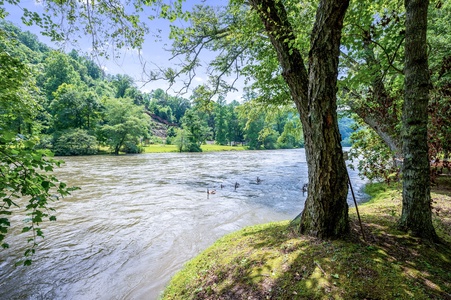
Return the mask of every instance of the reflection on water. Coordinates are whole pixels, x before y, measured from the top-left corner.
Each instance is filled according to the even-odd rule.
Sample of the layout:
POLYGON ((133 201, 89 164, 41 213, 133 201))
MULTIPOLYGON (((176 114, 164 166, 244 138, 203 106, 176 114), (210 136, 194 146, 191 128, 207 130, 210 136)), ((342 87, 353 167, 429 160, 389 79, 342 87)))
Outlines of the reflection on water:
MULTIPOLYGON (((1 250, 0 255, 0 299, 156 299, 173 274, 187 261, 223 235, 249 225, 294 218, 302 209, 306 196, 301 191, 303 184, 307 182, 307 168, 303 150, 278 150, 274 151, 247 151, 187 154, 175 153, 114 156, 67 157, 65 165, 56 172, 61 180, 82 188, 56 204, 58 221, 44 225, 46 239, 41 242, 31 267, 13 268, 13 264, 23 252, 14 247, 16 237, 11 237, 8 241, 15 249, 1 250), (207 195, 207 189, 216 190, 216 194, 207 195), (240 186, 235 190, 234 186, 237 181, 240 186), (258 176, 263 182, 257 183, 258 176)), ((364 183, 354 171, 349 171, 359 200, 365 196, 360 191, 364 183)))

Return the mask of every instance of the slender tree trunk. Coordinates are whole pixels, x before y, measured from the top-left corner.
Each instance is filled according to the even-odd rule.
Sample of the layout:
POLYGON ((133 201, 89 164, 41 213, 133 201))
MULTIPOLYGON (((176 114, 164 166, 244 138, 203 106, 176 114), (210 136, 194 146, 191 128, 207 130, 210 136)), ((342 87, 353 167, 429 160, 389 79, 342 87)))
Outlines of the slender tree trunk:
POLYGON ((258 12, 278 56, 279 61, 283 71, 283 76, 289 87, 291 95, 299 111, 304 133, 306 154, 309 173, 309 182, 308 195, 302 215, 300 228, 302 233, 323 238, 329 238, 340 237, 348 231, 347 176, 340 140, 336 110, 336 99, 339 49, 344 16, 350 1, 330 0, 320 0, 311 40, 311 48, 309 54, 309 68, 307 73, 300 51, 293 46, 296 38, 284 7, 282 1, 272 0, 250 0, 252 7, 258 12))
POLYGON ((433 240, 438 239, 434 228, 432 224, 431 209, 429 164, 427 138, 428 105, 430 82, 428 67, 426 36, 427 28, 427 15, 429 0, 405 0, 406 14, 405 66, 405 95, 403 113, 403 128, 402 132, 403 144, 403 205, 401 218, 399 224, 402 229, 411 231, 413 235, 433 240))

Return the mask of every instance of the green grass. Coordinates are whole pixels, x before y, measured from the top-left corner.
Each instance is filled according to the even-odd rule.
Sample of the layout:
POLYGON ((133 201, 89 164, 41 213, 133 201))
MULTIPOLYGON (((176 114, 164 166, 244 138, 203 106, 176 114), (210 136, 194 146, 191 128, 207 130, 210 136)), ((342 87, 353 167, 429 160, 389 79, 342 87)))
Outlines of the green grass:
MULTIPOLYGON (((145 146, 144 149, 144 153, 157 153, 174 152, 178 152, 178 149, 176 145, 171 145, 159 144, 157 145, 153 145, 145 146)), ((232 151, 245 150, 245 147, 241 146, 232 146, 212 145, 208 144, 206 145, 202 145, 201 147, 203 152, 225 151, 232 151)))
POLYGON ((202 145, 201 147, 204 153, 205 152, 224 151, 239 151, 246 150, 246 148, 242 146, 227 146, 212 144, 205 144, 207 145, 202 145))
POLYGON ((354 210, 350 208, 351 234, 345 240, 324 241, 304 236, 300 236, 291 229, 288 221, 248 227, 219 239, 215 244, 187 263, 181 271, 174 276, 164 293, 163 299, 451 299, 451 189, 442 189, 431 194, 434 201, 434 222, 437 232, 444 242, 440 245, 428 244, 397 230, 396 224, 401 208, 400 190, 398 186, 371 185, 366 188, 373 197, 371 201, 359 207, 367 241, 362 241, 354 210))
POLYGON ((144 147, 144 153, 157 153, 174 152, 178 152, 178 149, 176 145, 157 144, 153 144, 155 145, 149 145, 144 147))

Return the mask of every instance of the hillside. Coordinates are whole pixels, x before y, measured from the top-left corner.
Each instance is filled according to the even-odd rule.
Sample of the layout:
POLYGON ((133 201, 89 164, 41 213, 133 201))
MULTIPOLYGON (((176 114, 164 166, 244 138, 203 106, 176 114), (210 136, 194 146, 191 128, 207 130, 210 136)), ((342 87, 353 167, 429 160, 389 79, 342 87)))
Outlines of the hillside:
POLYGON ((172 126, 166 123, 160 122, 158 119, 152 118, 150 122, 150 131, 152 136, 155 136, 164 140, 167 138, 168 134, 168 130, 169 126, 172 126))

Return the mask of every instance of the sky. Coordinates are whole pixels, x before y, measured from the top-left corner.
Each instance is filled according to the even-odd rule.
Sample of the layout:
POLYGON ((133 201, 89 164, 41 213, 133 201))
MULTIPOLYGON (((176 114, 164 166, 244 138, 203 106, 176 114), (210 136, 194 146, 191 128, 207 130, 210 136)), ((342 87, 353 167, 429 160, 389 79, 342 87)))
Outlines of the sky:
MULTIPOLYGON (((143 92, 149 92, 155 89, 160 88, 166 90, 169 86, 165 81, 155 81, 144 84, 148 77, 143 73, 143 69, 157 69, 157 67, 173 67, 178 62, 177 59, 169 60, 173 56, 168 50, 171 46, 171 40, 169 40, 169 25, 186 26, 182 21, 177 20, 172 23, 167 20, 157 19, 151 21, 146 17, 156 13, 147 7, 143 13, 143 20, 146 20, 150 33, 146 35, 142 50, 130 49, 126 50, 122 48, 120 57, 116 59, 99 57, 94 60, 109 74, 126 74, 134 78, 137 85, 143 92)), ((51 42, 49 38, 41 35, 41 29, 36 26, 27 26, 22 23, 21 18, 23 13, 22 9, 26 8, 32 11, 43 12, 42 5, 34 0, 22 0, 18 6, 6 6, 9 15, 6 19, 12 22, 23 30, 31 32, 39 36, 39 40, 54 48, 59 48, 56 44, 51 42)), ((90 54, 91 45, 89 36, 85 36, 75 45, 65 44, 63 50, 68 53, 74 48, 81 53, 90 54)), ((205 73, 205 67, 196 71, 196 75, 187 94, 179 95, 188 99, 192 91, 199 84, 206 83, 207 77, 205 73)), ((229 102, 235 100, 241 101, 242 91, 244 84, 244 80, 238 80, 236 86, 238 91, 227 94, 226 101, 229 102)), ((208 5, 215 5, 219 4, 223 5, 225 1, 217 0, 187 0, 184 7, 199 3, 208 3, 208 5)), ((175 95, 182 87, 182 83, 176 83, 171 90, 167 90, 169 94, 175 95)), ((201 60, 205 62, 212 58, 213 53, 205 53, 201 60)), ((234 80, 230 77, 230 81, 234 80)))

